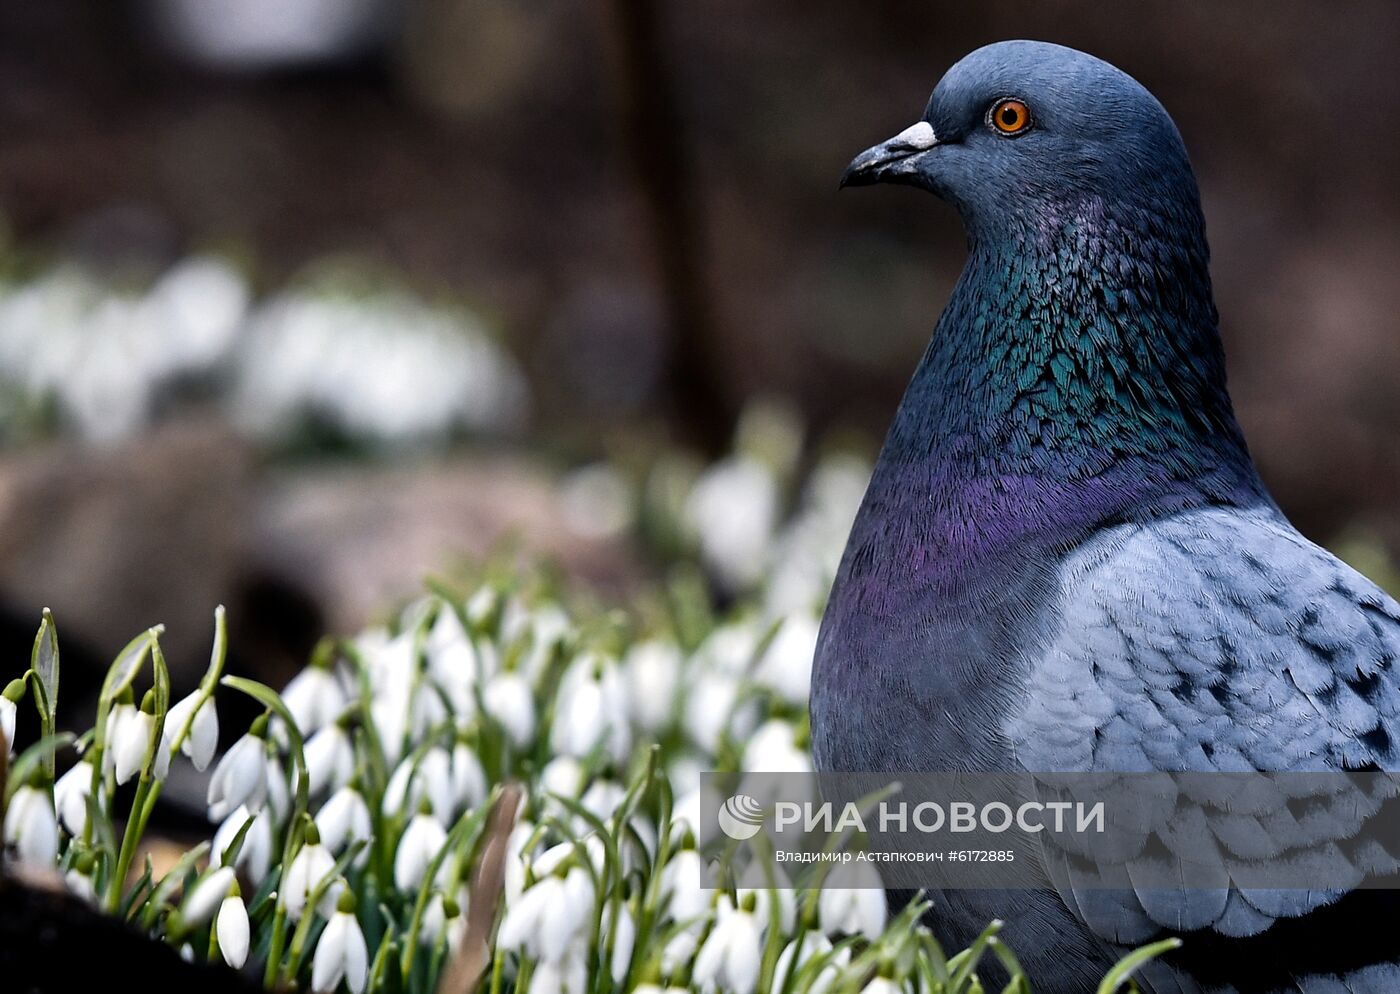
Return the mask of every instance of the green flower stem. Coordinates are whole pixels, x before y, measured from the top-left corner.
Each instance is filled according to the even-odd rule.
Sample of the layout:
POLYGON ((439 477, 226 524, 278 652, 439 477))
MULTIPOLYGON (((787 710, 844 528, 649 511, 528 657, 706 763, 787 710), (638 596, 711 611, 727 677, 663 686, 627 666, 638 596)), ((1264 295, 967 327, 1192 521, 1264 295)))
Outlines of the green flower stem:
POLYGON ((129 817, 126 824, 116 866, 107 884, 105 907, 109 913, 115 913, 120 905, 123 884, 128 874, 138 844, 145 827, 148 810, 145 803, 152 784, 148 772, 142 772, 129 817))
POLYGON ((286 910, 279 899, 275 907, 271 943, 264 970, 263 985, 266 989, 273 989, 277 981, 277 973, 282 959, 285 941, 286 910))

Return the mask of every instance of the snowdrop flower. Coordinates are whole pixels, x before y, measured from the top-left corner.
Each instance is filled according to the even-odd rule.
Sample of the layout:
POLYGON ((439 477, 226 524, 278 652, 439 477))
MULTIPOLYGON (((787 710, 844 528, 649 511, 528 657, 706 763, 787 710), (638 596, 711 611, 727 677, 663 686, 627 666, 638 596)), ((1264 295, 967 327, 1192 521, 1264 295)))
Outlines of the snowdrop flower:
POLYGON ((207 795, 211 820, 221 820, 240 805, 254 811, 261 808, 267 796, 268 782, 267 764, 264 757, 265 743, 263 737, 267 724, 265 717, 259 717, 252 725, 249 732, 240 738, 220 760, 210 779, 207 795))
POLYGON ((250 946, 250 929, 248 915, 236 880, 221 904, 215 920, 215 933, 221 954, 227 965, 235 969, 241 969, 246 962, 250 946))
POLYGON ((138 716, 138 708, 129 700, 115 702, 109 713, 107 725, 107 737, 103 757, 103 774, 111 774, 115 770, 119 746, 125 738, 125 730, 128 723, 138 716))
POLYGON ((187 756, 198 771, 205 770, 217 749, 219 730, 217 715, 212 695, 205 699, 203 705, 199 704, 201 692, 197 690, 172 706, 168 710, 162 735, 161 754, 167 763, 172 751, 175 738, 184 728, 192 713, 194 717, 188 732, 181 745, 181 751, 187 756), (193 713, 198 704, 198 713, 193 713))
POLYGON ((689 994, 689 989, 684 987, 664 986, 657 984, 649 983, 637 984, 633 989, 633 994, 689 994))
POLYGON ((475 688, 482 675, 479 655, 455 610, 445 605, 440 608, 425 644, 429 675, 447 697, 458 720, 470 718, 476 711, 475 688))
POLYGON ((410 820, 399 842, 394 861, 394 880, 399 890, 405 892, 416 892, 424 880, 430 864, 447 841, 447 834, 439 822, 423 809, 410 820))
POLYGON ((348 889, 344 889, 317 944, 312 967, 312 990, 318 994, 332 994, 343 981, 352 994, 362 994, 366 985, 369 963, 366 942, 354 913, 356 900, 348 889))
POLYGON ((808 612, 798 612, 785 618, 758 662, 755 674, 757 680, 777 693, 786 703, 796 706, 805 706, 809 696, 811 671, 819 630, 819 621, 808 612))
MULTIPOLYGON (((314 818, 323 845, 331 852, 338 857, 351 842, 361 839, 368 840, 372 830, 372 821, 368 806, 359 790, 354 785, 347 785, 338 789, 322 806, 314 818)), ((354 861, 357 866, 362 866, 368 855, 367 850, 362 850, 354 861)))
POLYGON ((681 847, 666 864, 662 870, 661 892, 666 898, 666 915, 675 922, 686 922, 704 915, 709 909, 711 897, 703 888, 703 861, 694 844, 694 837, 688 835, 682 842, 681 847))
POLYGON ((526 748, 533 737, 536 719, 534 698, 528 683, 522 675, 513 671, 506 671, 497 674, 488 681, 482 693, 485 710, 506 732, 513 745, 518 749, 526 748))
POLYGON ((308 780, 308 791, 313 796, 318 796, 329 789, 334 789, 348 782, 354 772, 355 764, 354 750, 349 736, 339 722, 322 727, 307 740, 304 751, 308 780))
POLYGON ((302 735, 309 736, 323 727, 336 721, 349 702, 345 692, 327 666, 313 664, 300 672, 286 685, 281 696, 302 735))
POLYGON ((701 921, 690 924, 678 931, 666 945, 662 952, 661 963, 662 973, 668 976, 678 974, 692 964, 699 945, 699 939, 705 923, 701 921))
POLYGON ((57 857, 59 841, 56 816, 46 791, 27 784, 18 788, 10 799, 3 823, 3 836, 6 844, 14 847, 17 859, 22 863, 33 867, 52 870, 57 857))
POLYGON ((456 793, 453 780, 452 759, 442 747, 435 746, 426 751, 415 766, 412 756, 405 758, 395 769, 386 787, 381 811, 387 816, 396 817, 407 811, 417 811, 425 797, 429 802, 432 814, 444 825, 451 821, 456 807, 456 793))
POLYGON ((639 643, 631 648, 625 657, 624 670, 630 717, 643 730, 653 734, 666 726, 672 719, 679 687, 682 662, 681 650, 672 643, 656 640, 639 643))
POLYGON ((580 757, 586 756, 601 743, 616 761, 621 762, 626 758, 630 738, 627 723, 626 691, 615 663, 596 655, 590 654, 582 657, 569 668, 560 684, 551 734, 551 743, 555 752, 580 757))
POLYGON ((715 673, 702 673, 694 683, 685 698, 684 727, 691 740, 706 754, 713 755, 718 751, 721 738, 730 725, 730 720, 738 695, 739 688, 737 679, 728 675, 715 673))
POLYGON ((766 465, 753 457, 738 455, 717 462, 702 474, 687 499, 684 510, 685 518, 699 541, 702 559, 726 586, 732 589, 747 587, 758 581, 768 560, 770 545, 777 518, 779 497, 777 480, 766 465))
POLYGON ((222 866, 209 872, 200 879, 191 890, 182 905, 180 913, 185 925, 191 928, 198 928, 212 919, 229 893, 235 879, 235 870, 228 866, 222 866))
POLYGON ((273 839, 270 813, 266 810, 255 813, 240 805, 220 826, 216 832, 211 845, 211 862, 220 863, 245 823, 252 822, 245 835, 234 866, 243 870, 248 880, 255 885, 260 884, 266 877, 271 867, 273 839))
POLYGON ((536 965, 526 994, 583 994, 587 989, 587 968, 582 943, 576 943, 558 960, 542 960, 536 965))
POLYGON ((813 765, 807 751, 797 745, 797 731, 791 723, 776 719, 764 723, 750 738, 744 752, 742 766, 745 771, 779 772, 786 773, 813 773, 813 765))
POLYGON ((448 950, 455 949, 465 931, 466 923, 465 913, 467 894, 466 887, 460 887, 458 899, 443 896, 440 892, 434 892, 425 909, 420 929, 419 939, 421 944, 431 947, 445 937, 448 950))
POLYGON ((523 670, 531 681, 537 681, 544 673, 553 659, 555 652, 570 634, 571 624, 567 615, 556 604, 543 604, 529 614, 528 623, 530 638, 530 647, 522 665, 523 670))
MULTIPOLYGON (((155 725, 155 716, 146 710, 140 710, 127 714, 113 737, 112 746, 115 779, 118 785, 124 784, 140 771, 144 763, 155 725)), ((153 772, 157 778, 162 778, 162 765, 168 770, 168 763, 161 765, 158 758, 153 772)))
POLYGON ((526 848, 537 827, 528 821, 521 819, 512 830, 507 840, 506 847, 504 891, 508 907, 523 892, 531 855, 526 848))
MULTIPOLYGON (((787 986, 789 976, 798 974, 813 958, 830 952, 833 947, 827 936, 818 930, 809 930, 798 934, 784 949, 777 961, 773 983, 773 990, 782 990, 787 986)), ((849 962, 849 950, 844 948, 820 970, 807 989, 808 994, 823 994, 837 977, 840 969, 849 962)))
POLYGON ((64 881, 70 893, 84 901, 95 906, 98 904, 95 881, 96 861, 90 852, 84 852, 74 862, 73 866, 64 874, 64 881))
POLYGON ((822 930, 830 935, 863 935, 873 943, 884 932, 887 918, 887 907, 883 882, 877 870, 869 864, 853 864, 839 864, 828 874, 818 900, 818 912, 822 930))
POLYGON ((722 989, 737 994, 753 994, 761 965, 761 942, 767 923, 756 911, 753 896, 741 897, 739 908, 732 907, 727 896, 721 897, 716 924, 695 958, 691 981, 703 991, 722 989))
POLYGON ((576 864, 565 871, 563 864, 525 890, 508 908, 498 934, 498 946, 509 949, 524 949, 542 962, 556 963, 563 959, 573 941, 584 933, 593 908, 593 892, 590 878, 586 870, 576 864))
POLYGON ((24 691, 23 681, 14 678, 0 695, 0 736, 12 756, 13 752, 17 715, 17 701, 22 698, 24 691))
POLYGON ((611 975, 615 983, 621 985, 629 969, 636 938, 636 929, 635 920, 627 904, 623 904, 618 909, 616 935, 612 939, 610 913, 605 907, 601 939, 605 950, 609 939, 614 943, 609 966, 611 975))
POLYGON ((770 863, 767 867, 757 862, 750 864, 740 876, 736 893, 739 903, 744 904, 747 897, 752 897, 755 915, 766 925, 770 920, 769 902, 776 899, 779 926, 784 934, 791 934, 796 920, 796 901, 790 881, 785 872, 778 866, 770 863))
POLYGON ((862 990, 860 994, 909 994, 905 986, 898 983, 890 977, 885 976, 883 972, 870 980, 862 990))
POLYGON ((606 823, 617 812, 626 794, 626 788, 613 781, 600 779, 591 784, 580 800, 582 807, 606 823))
POLYGON ((285 824, 291 810, 291 796, 288 778, 276 756, 264 752, 266 788, 265 809, 271 816, 272 824, 279 827, 285 824))
POLYGON ((58 779, 54 786, 54 800, 60 822, 70 835, 77 837, 83 836, 88 822, 88 798, 91 792, 93 768, 90 760, 84 760, 77 763, 58 779))
MULTIPOLYGON (((314 823, 306 827, 303 845, 292 861, 283 878, 279 897, 290 921, 298 921, 306 909, 306 902, 314 890, 335 871, 335 859, 320 841, 319 833, 314 823)), ((328 919, 333 914, 339 894, 344 888, 344 883, 336 879, 324 892, 316 908, 328 919)))
POLYGON ((453 748, 451 759, 451 781, 457 807, 461 809, 473 808, 483 803, 487 796, 488 788, 486 775, 477 754, 468 743, 459 740, 453 748))

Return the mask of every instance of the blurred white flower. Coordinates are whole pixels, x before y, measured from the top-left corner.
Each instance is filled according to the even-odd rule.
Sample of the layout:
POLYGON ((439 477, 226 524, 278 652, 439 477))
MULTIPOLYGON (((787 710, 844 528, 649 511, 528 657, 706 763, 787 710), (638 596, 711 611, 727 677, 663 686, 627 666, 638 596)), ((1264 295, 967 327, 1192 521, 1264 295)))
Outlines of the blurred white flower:
MULTIPOLYGON (((197 771, 204 771, 212 759, 218 744, 219 728, 214 699, 210 695, 195 714, 188 733, 182 742, 181 751, 190 759, 197 771)), ((174 744, 175 737, 181 733, 199 701, 202 692, 197 690, 168 708, 162 735, 161 751, 167 762, 174 744)))
POLYGON ((198 880, 181 905, 181 915, 186 925, 192 928, 200 927, 212 919, 229 893, 234 882, 235 872, 232 867, 222 866, 210 871, 198 880))
POLYGON ((560 483, 563 521, 568 528, 584 538, 599 540, 614 538, 625 533, 631 526, 634 516, 634 498, 631 488, 617 470, 606 463, 594 463, 572 471, 560 483))
POLYGON ((235 881, 230 892, 221 904, 215 922, 215 933, 221 954, 227 965, 235 969, 241 969, 246 962, 250 946, 250 925, 246 909, 238 886, 235 881))
POLYGON ((584 757, 601 744, 615 761, 623 762, 631 741, 627 721, 626 691, 615 663, 601 656, 588 653, 575 661, 564 674, 560 684, 551 734, 551 744, 556 753, 584 757))
POLYGON ((368 952, 363 933, 355 916, 353 897, 347 889, 337 905, 318 941, 312 965, 312 990, 318 994, 332 994, 343 981, 352 994, 363 994, 368 976, 368 952))
POLYGON ((354 774, 355 764, 354 750, 349 735, 339 723, 324 726, 306 741, 304 750, 310 795, 317 796, 328 790, 335 789, 347 783, 354 774))
POLYGON ((724 584, 732 589, 744 589, 756 583, 761 577, 769 556, 769 548, 777 521, 779 496, 777 480, 766 464, 750 456, 735 455, 716 463, 707 469, 696 482, 685 504, 686 519, 699 542, 702 559, 724 584))
POLYGON ((133 721, 139 721, 139 712, 135 704, 128 701, 119 701, 112 706, 108 716, 106 741, 103 756, 103 774, 111 774, 116 770, 118 755, 122 744, 126 739, 126 726, 133 721))
POLYGON ((835 866, 826 877, 818 899, 819 918, 822 930, 830 935, 862 935, 873 942, 884 932, 887 919, 887 905, 884 884, 877 870, 870 864, 849 863, 835 866))
POLYGON ((264 811, 256 813, 250 812, 246 806, 241 805, 226 818, 216 832, 211 847, 211 862, 220 863, 245 823, 252 822, 245 835, 235 863, 236 867, 242 869, 249 881, 256 885, 265 879, 271 867, 273 840, 270 812, 264 811))
POLYGON ((13 847, 19 862, 38 869, 53 870, 58 853, 59 840, 56 816, 46 791, 26 784, 19 787, 11 797, 5 812, 3 831, 5 844, 13 847))
POLYGON ((862 988, 861 994, 909 994, 909 987, 881 974, 874 977, 862 988))
POLYGON ((740 876, 736 890, 736 896, 741 906, 751 902, 756 917, 766 924, 770 921, 770 902, 775 902, 780 929, 785 934, 790 934, 796 922, 796 901, 791 882, 782 868, 772 862, 765 865, 755 861, 748 866, 740 876))
POLYGON ((207 794, 210 820, 222 820, 237 807, 244 806, 251 810, 259 810, 267 797, 268 783, 267 764, 264 757, 265 743, 258 733, 257 721, 252 730, 238 739, 220 760, 210 779, 207 794))
POLYGON ((427 638, 425 647, 429 676, 448 698, 455 716, 459 721, 471 718, 476 710, 475 688, 483 675, 479 654, 456 612, 450 606, 444 605, 440 609, 427 638))
POLYGON ((536 716, 533 694, 528 683, 521 674, 510 670, 496 674, 488 681, 483 691, 483 703, 488 714, 501 725, 516 748, 523 749, 529 744, 534 735, 536 716))
MULTIPOLYGON (((800 933, 785 946, 776 964, 772 990, 779 991, 786 989, 790 976, 795 976, 815 957, 830 952, 833 947, 827 936, 818 930, 809 930, 800 933)), ((836 977, 837 969, 831 965, 826 965, 806 990, 811 994, 822 994, 836 977)))
POLYGON ((64 882, 70 893, 89 904, 96 906, 98 902, 95 879, 95 863, 85 870, 76 865, 64 874, 64 882))
POLYGON ((435 890, 425 909, 420 929, 419 940, 423 945, 432 946, 445 935, 448 949, 455 949, 466 929, 467 890, 464 886, 459 888, 457 898, 445 898, 441 892, 435 890))
POLYGON ((709 909, 714 891, 704 889, 703 873, 704 864, 699 852, 691 846, 683 845, 662 868, 661 893, 665 902, 665 916, 678 923, 688 922, 705 914, 709 909))
POLYGON ((674 717, 677 694, 680 684, 682 661, 680 649, 671 642, 654 639, 635 644, 627 653, 624 663, 628 702, 632 720, 644 731, 654 733, 665 727, 674 717))
POLYGON ((812 760, 807 750, 797 745, 797 730, 790 722, 774 719, 763 724, 749 739, 744 751, 742 765, 742 770, 790 773, 813 773, 812 760))
POLYGON ((563 959, 573 941, 584 933, 593 907, 593 888, 588 872, 576 865, 562 873, 552 871, 525 890, 508 906, 497 937, 498 946, 508 949, 524 949, 543 962, 557 963, 563 959))
MULTIPOLYGON (((285 872, 279 891, 279 898, 290 920, 298 921, 306 909, 306 904, 313 891, 334 872, 335 859, 319 839, 319 831, 313 826, 307 827, 305 840, 285 872)), ((339 896, 344 886, 340 880, 334 880, 325 890, 316 908, 324 917, 331 918, 339 896)))
MULTIPOLYGON (((321 666, 312 665, 299 672, 287 685, 282 692, 282 698, 303 737, 308 737, 323 727, 336 721, 349 703, 344 690, 331 671, 321 666)), ((274 723, 274 730, 279 727, 281 723, 274 723)))
POLYGON ((785 618, 759 661, 755 674, 756 680, 776 692, 786 703, 805 708, 809 697, 811 672, 819 628, 818 620, 809 612, 800 611, 785 618))
POLYGON ((396 817, 408 812, 416 812, 424 798, 428 801, 433 815, 443 826, 450 824, 457 807, 457 795, 451 756, 440 746, 432 746, 415 763, 412 755, 400 762, 391 775, 383 796, 382 812, 388 817, 396 817))
POLYGON ((84 835, 88 819, 88 798, 91 792, 93 768, 90 760, 84 760, 77 763, 56 781, 54 787, 54 798, 60 822, 70 835, 80 837, 84 835))
POLYGON ((454 746, 450 760, 452 789, 457 809, 470 809, 482 804, 487 797, 488 789, 486 775, 477 754, 467 743, 459 741, 454 746))
POLYGON ((419 812, 410 819, 399 841, 394 860, 394 881, 400 891, 414 893, 419 889, 427 873, 430 864, 447 841, 447 835, 440 823, 430 814, 419 812))
POLYGON ((527 994, 584 994, 588 987, 587 966, 583 947, 581 943, 576 942, 558 959, 543 960, 537 963, 531 976, 527 994))
MULTIPOLYGON (((335 791, 320 808, 315 817, 315 822, 323 845, 331 852, 338 857, 351 842, 358 840, 369 841, 372 829, 372 820, 367 804, 359 790, 354 785, 346 785, 335 791)), ((355 865, 362 866, 368 855, 367 851, 362 850, 355 860, 355 865)))
POLYGON ((627 974, 636 940, 636 924, 629 907, 625 903, 617 908, 617 921, 615 935, 612 931, 610 912, 605 908, 601 938, 605 949, 610 941, 613 945, 609 965, 614 983, 621 985, 627 974))
POLYGON ((696 957, 692 972, 692 981, 703 993, 720 989, 737 994, 753 994, 761 965, 762 938, 768 924, 754 909, 753 902, 741 900, 740 907, 734 907, 727 896, 721 896, 716 923, 696 957))

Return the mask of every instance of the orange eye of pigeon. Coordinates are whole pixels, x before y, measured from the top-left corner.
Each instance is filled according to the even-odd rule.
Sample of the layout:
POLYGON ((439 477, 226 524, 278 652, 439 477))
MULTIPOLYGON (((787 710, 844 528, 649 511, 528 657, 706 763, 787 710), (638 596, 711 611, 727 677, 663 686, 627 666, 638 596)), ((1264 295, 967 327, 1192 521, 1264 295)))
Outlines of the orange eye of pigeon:
POLYGON ((1018 134, 1026 130, 1031 122, 1030 110, 1024 102, 1014 99, 1005 99, 997 102, 992 108, 989 117, 992 125, 999 134, 1010 136, 1018 134))

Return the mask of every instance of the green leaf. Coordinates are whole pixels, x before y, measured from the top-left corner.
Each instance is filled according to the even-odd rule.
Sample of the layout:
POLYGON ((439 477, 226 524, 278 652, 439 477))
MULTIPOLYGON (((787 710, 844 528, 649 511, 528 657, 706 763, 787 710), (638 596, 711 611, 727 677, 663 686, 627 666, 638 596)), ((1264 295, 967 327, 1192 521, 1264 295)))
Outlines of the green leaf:
POLYGON ((1164 953, 1177 949, 1183 944, 1179 938, 1170 938, 1138 949, 1124 957, 1107 973, 1097 989, 1097 994, 1113 994, 1122 989, 1124 984, 1128 982, 1133 972, 1146 963, 1164 953))

